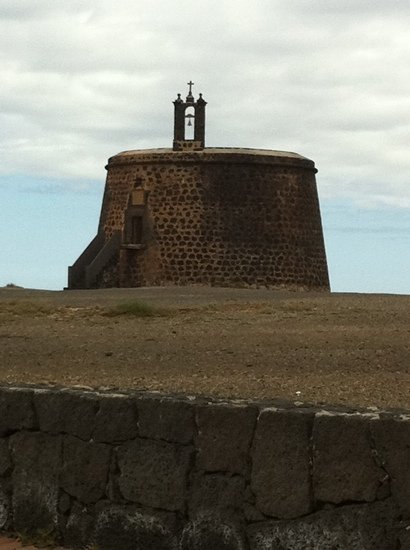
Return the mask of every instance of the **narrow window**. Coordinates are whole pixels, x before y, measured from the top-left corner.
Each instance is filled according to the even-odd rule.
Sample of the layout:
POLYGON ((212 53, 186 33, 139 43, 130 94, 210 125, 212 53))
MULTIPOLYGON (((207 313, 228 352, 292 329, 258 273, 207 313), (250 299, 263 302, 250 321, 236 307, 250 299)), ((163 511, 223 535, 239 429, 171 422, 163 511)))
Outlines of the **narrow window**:
POLYGON ((134 189, 135 189, 142 186, 142 178, 138 176, 137 175, 134 181, 134 187, 133 185, 134 189))
POLYGON ((133 216, 131 220, 131 244, 141 244, 142 242, 143 221, 141 216, 133 216))

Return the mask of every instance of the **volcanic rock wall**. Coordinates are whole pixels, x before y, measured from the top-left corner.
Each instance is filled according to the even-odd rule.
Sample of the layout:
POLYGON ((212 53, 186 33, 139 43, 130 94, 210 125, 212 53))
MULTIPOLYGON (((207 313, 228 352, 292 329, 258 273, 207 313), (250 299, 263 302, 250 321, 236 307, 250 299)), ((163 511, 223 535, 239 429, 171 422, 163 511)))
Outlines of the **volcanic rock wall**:
POLYGON ((143 393, 114 393, 80 390, 28 388, 1 388, 0 396, 0 526, 26 535, 34 540, 59 539, 72 548, 92 543, 100 550, 294 550, 402 550, 410 548, 410 416, 400 412, 361 411, 312 408, 280 401, 265 402, 221 401, 143 393))

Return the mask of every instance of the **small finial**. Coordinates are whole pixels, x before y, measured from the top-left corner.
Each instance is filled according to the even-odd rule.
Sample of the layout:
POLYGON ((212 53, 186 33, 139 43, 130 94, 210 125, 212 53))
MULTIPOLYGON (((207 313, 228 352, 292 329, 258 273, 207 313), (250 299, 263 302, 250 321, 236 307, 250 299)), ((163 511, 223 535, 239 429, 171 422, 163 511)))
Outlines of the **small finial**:
POLYGON ((202 105, 206 105, 206 103, 202 96, 202 93, 199 93, 199 97, 197 101, 198 104, 202 105))

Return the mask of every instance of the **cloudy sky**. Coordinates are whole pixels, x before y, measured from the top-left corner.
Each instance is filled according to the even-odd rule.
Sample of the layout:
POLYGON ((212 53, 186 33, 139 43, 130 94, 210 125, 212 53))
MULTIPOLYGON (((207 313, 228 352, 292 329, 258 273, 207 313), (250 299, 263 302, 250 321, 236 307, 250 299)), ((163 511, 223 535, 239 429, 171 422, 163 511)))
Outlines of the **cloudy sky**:
POLYGON ((29 287, 62 288, 66 283, 66 269, 95 235, 104 184, 106 159, 122 150, 170 146, 172 141, 172 102, 177 92, 186 93, 186 81, 194 80, 194 93, 202 92, 207 102, 207 144, 214 146, 242 146, 294 151, 313 159, 319 171, 317 177, 332 286, 335 291, 410 293, 410 2, 404 0, 204 0, 0 0, 0 203, 0 286, 11 282, 29 287))

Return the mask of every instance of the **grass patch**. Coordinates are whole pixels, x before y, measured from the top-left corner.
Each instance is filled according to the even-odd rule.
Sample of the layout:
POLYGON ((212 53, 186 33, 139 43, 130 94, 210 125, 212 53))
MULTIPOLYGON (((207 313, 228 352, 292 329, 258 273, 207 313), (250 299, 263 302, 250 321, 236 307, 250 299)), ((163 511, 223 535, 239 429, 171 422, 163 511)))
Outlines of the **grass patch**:
POLYGON ((146 303, 138 301, 131 301, 122 303, 121 303, 106 312, 106 315, 110 316, 114 316, 125 315, 136 317, 145 317, 164 316, 168 314, 166 310, 154 307, 146 303))
POLYGON ((13 300, 11 301, 5 301, 0 303, 0 312, 2 315, 21 316, 30 316, 45 315, 49 314, 52 310, 49 304, 43 302, 23 300, 13 300))

